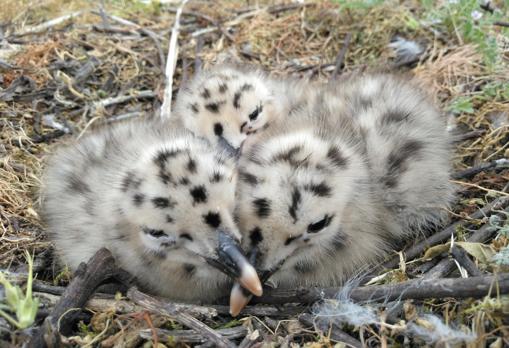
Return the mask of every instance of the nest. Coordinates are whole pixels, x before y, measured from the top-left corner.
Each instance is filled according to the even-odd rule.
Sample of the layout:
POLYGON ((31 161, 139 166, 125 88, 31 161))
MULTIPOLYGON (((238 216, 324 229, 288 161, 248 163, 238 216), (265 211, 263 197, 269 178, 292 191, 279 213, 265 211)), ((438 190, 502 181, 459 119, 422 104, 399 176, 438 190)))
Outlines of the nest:
MULTIPOLYGON (((213 5, 198 0, 189 2, 182 15, 178 57, 174 77, 175 95, 182 81, 188 79, 199 66, 209 64, 226 51, 247 63, 259 65, 276 75, 293 75, 327 81, 332 75, 381 68, 411 74, 430 91, 447 116, 455 142, 453 179, 459 187, 458 201, 450 212, 452 225, 423 241, 388 259, 367 287, 350 289, 346 297, 337 296, 338 288, 327 293, 335 302, 320 302, 321 297, 310 291, 297 294, 290 304, 270 303, 248 307, 239 319, 232 320, 224 306, 180 307, 130 291, 129 299, 95 296, 75 318, 67 333, 56 333, 61 341, 70 345, 137 346, 145 342, 167 346, 205 344, 215 332, 225 345, 241 342, 244 347, 263 344, 327 346, 343 341, 348 345, 384 346, 398 344, 458 344, 467 342, 471 346, 508 346, 508 279, 496 277, 508 271, 509 255, 496 258, 509 244, 506 219, 508 215, 509 101, 509 43, 507 23, 496 21, 481 26, 494 46, 487 47, 458 31, 458 24, 447 26, 447 18, 437 23, 421 2, 332 1, 256 4, 236 0, 213 5), (439 275, 436 285, 450 274, 457 283, 446 283, 453 288, 464 280, 465 297, 435 293, 408 296, 408 289, 386 303, 373 306, 369 286, 396 287, 432 275, 439 275), (424 50, 412 58, 398 56, 388 45, 396 36, 417 42, 424 50), (370 318, 356 323, 343 319, 345 308, 353 308, 358 318, 370 318), (489 284, 488 294, 468 292, 476 286, 475 279, 489 284), (181 322, 184 315, 207 325, 207 330, 181 322), (422 330, 435 331, 446 332, 437 338, 422 335, 422 330), (452 232, 459 243, 454 249, 447 245, 452 232), (448 328, 455 327, 456 336, 439 325, 436 318, 448 328), (322 304, 309 313, 309 304, 318 301, 322 304), (326 312, 330 320, 316 320, 326 312), (460 341, 447 341, 451 337, 461 337, 460 341), (505 280, 505 289, 496 280, 505 280), (467 274, 479 277, 461 279, 467 274), (489 55, 496 51, 496 61, 489 55)), ((79 0, 49 0, 35 4, 20 0, 5 4, 0 16, 3 40, 0 44, 0 223, 1 229, 0 266, 13 282, 25 283, 27 268, 24 251, 34 254, 35 294, 42 302, 33 328, 39 326, 52 310, 70 279, 70 273, 57 267, 38 215, 38 190, 43 159, 52 147, 105 124, 131 118, 153 117, 160 109, 164 93, 166 52, 177 9, 168 4, 132 1, 107 3, 103 7, 79 0)), ((18 330, 0 318, 0 340, 17 346, 31 339, 34 330, 18 330)), ((494 2, 476 10, 486 18, 508 11, 507 4, 494 2)))

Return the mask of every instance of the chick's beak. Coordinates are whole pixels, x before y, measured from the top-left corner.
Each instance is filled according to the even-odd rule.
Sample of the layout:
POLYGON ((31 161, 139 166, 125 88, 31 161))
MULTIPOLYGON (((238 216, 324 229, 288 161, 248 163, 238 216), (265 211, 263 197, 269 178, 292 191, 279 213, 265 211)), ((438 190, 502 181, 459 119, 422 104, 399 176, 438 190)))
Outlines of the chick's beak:
POLYGON ((237 242, 233 239, 231 235, 221 230, 219 230, 218 246, 216 250, 217 255, 217 259, 208 258, 207 262, 214 267, 231 277, 237 280, 242 287, 248 290, 253 294, 257 296, 261 296, 263 291, 261 283, 256 271, 246 258, 237 242))
POLYGON ((220 136, 218 142, 220 147, 228 156, 238 160, 238 159, 240 155, 240 147, 238 148, 235 147, 222 136, 220 136))
MULTIPOLYGON (((235 283, 232 288, 230 295, 230 316, 236 317, 242 310, 252 299, 252 295, 239 283, 235 283)), ((266 282, 270 277, 280 269, 284 262, 283 260, 270 270, 260 271, 260 277, 262 284, 266 282)), ((249 256, 249 260, 252 264, 256 264, 256 259, 258 252, 257 247, 251 250, 249 256)))

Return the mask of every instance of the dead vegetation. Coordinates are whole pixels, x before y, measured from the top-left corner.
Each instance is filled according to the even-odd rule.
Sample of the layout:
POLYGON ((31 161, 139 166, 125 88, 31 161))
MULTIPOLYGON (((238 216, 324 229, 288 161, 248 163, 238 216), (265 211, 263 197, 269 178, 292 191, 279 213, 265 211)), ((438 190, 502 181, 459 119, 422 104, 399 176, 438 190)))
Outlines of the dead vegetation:
MULTIPOLYGON (((314 305, 311 313, 328 313, 326 321, 309 314, 310 305, 325 294, 333 297, 339 289, 295 294, 269 292, 263 304, 248 307, 237 320, 230 317, 225 306, 160 307, 157 312, 132 291, 126 297, 96 296, 85 309, 65 318, 70 324, 58 339, 65 345, 115 347, 208 345, 206 332, 227 346, 332 346, 338 341, 350 346, 414 346, 418 345, 500 347, 509 345, 509 286, 508 281, 509 253, 503 251, 509 244, 508 210, 509 106, 509 29, 505 25, 509 9, 501 0, 479 7, 476 1, 444 1, 436 5, 436 14, 422 2, 371 1, 259 2, 232 1, 215 4, 191 0, 183 14, 174 84, 175 93, 182 80, 188 78, 198 64, 213 62, 223 51, 233 52, 246 62, 261 65, 275 74, 309 76, 326 81, 338 65, 339 73, 391 67, 398 71, 410 71, 430 90, 447 116, 455 142, 454 179, 459 188, 458 202, 450 213, 454 225, 412 248, 413 241, 371 275, 369 284, 326 306, 314 305), (468 288, 480 280, 485 290, 468 297, 452 291, 449 295, 432 292, 419 296, 402 290, 407 281, 436 279, 439 285, 445 276, 455 278, 468 288), (387 45, 397 35, 427 47, 416 59, 401 62, 387 45), (373 301, 374 286, 405 292, 405 296, 384 293, 385 303, 373 301), (197 324, 194 331, 178 317, 182 313, 209 326, 207 330, 197 324), (347 312, 353 317, 367 317, 372 319, 356 323, 332 315, 347 312), (425 313, 432 313, 457 331, 451 333, 425 313), (479 33, 465 30, 465 13, 479 33), (456 245, 452 248, 448 243, 453 233, 456 245), (365 290, 372 296, 354 297, 365 290), (442 334, 426 336, 423 330, 442 334), (489 38, 496 45, 483 45, 489 38), (356 308, 351 299, 362 302, 356 308)), ((39 325, 50 314, 70 277, 54 261, 50 243, 46 241, 37 211, 37 191, 43 158, 53 147, 98 126, 128 118, 153 116, 162 104, 166 53, 177 4, 163 5, 156 1, 146 4, 133 0, 100 2, 49 0, 45 1, 11 1, 2 5, 0 32, 0 218, 1 229, 0 266, 13 282, 23 284, 27 269, 24 250, 34 254, 35 294, 41 301, 35 325, 39 325)), ((1 345, 19 346, 35 335, 34 329, 17 329, 0 318, 1 345)))

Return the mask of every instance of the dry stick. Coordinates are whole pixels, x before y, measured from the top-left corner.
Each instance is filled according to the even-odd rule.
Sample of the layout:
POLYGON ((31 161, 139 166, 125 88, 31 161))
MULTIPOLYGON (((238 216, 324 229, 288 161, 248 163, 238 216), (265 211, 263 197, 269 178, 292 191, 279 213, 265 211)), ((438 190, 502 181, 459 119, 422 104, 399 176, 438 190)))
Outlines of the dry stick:
POLYGON ((500 159, 485 163, 482 163, 476 166, 457 172, 452 175, 452 179, 465 179, 470 178, 483 171, 492 169, 509 168, 509 159, 502 158, 500 159))
POLYGON ((141 32, 150 38, 154 43, 158 52, 158 54, 161 66, 161 71, 164 71, 165 63, 165 58, 160 42, 162 39, 162 37, 154 32, 139 25, 133 22, 117 16, 108 14, 103 12, 102 14, 97 11, 92 11, 92 13, 98 15, 102 17, 104 15, 108 18, 120 24, 128 26, 133 27, 141 32))
POLYGON ((119 121, 123 121, 128 119, 132 119, 140 117, 140 118, 145 116, 146 114, 145 112, 135 111, 133 112, 129 112, 122 114, 112 116, 107 118, 106 123, 111 124, 109 123, 114 123, 119 121))
MULTIPOLYGON (((243 308, 241 313, 245 316, 270 317, 291 317, 302 313, 306 311, 306 307, 299 305, 288 305, 283 307, 279 307, 266 305, 257 305, 255 306, 248 306, 243 308)), ((228 306, 216 305, 211 305, 210 307, 216 309, 218 314, 223 315, 230 315, 229 308, 228 306)))
MULTIPOLYGON (((481 298, 487 295, 505 294, 509 293, 509 272, 496 275, 489 275, 467 278, 416 279, 395 284, 365 286, 352 289, 349 295, 352 300, 356 302, 363 302, 367 301, 376 302, 384 302, 388 301, 413 299, 420 300, 431 298, 454 298, 458 299, 469 298, 481 298)), ((263 296, 256 298, 252 302, 274 304, 297 303, 308 303, 310 304, 325 298, 333 298, 344 289, 340 288, 303 288, 287 290, 266 290, 263 296)))
POLYGON ((157 94, 150 90, 143 90, 141 91, 137 91, 130 95, 126 95, 109 98, 104 99, 97 101, 93 103, 93 108, 107 107, 115 104, 119 104, 137 98, 153 98, 157 96, 157 94))
POLYGON ((80 308, 84 305, 98 286, 106 280, 118 275, 121 271, 116 265, 113 257, 109 250, 102 248, 86 263, 81 263, 78 267, 71 282, 65 290, 62 296, 55 306, 52 312, 44 321, 42 325, 29 343, 29 347, 33 347, 37 348, 46 346, 53 347, 59 345, 59 330, 71 324, 64 318, 62 318, 69 309, 80 308))
POLYGON ((32 34, 37 34, 47 30, 58 25, 68 21, 83 14, 86 11, 79 11, 66 15, 50 20, 39 25, 27 28, 18 33, 14 35, 18 37, 27 35, 32 34))
POLYGON ((172 29, 168 51, 168 57, 166 63, 165 75, 166 79, 166 86, 165 86, 163 103, 161 107, 161 112, 160 114, 162 119, 169 119, 171 115, 172 91, 173 79, 178 53, 177 41, 180 27, 180 18, 184 7, 188 0, 182 0, 181 4, 176 12, 174 25, 172 29))
MULTIPOLYGON (((450 273, 454 269, 455 263, 447 257, 439 262, 434 266, 426 272, 424 277, 428 279, 434 279, 443 277, 450 273)), ((471 236, 467 238, 467 242, 476 243, 482 243, 489 239, 490 237, 498 231, 498 227, 486 224, 471 235, 471 236)), ((507 216, 505 214, 496 214, 503 222, 507 216)), ((509 212, 509 208, 506 208, 506 212, 509 212)), ((475 274, 471 274, 469 271, 469 274, 473 275, 475 274)))
POLYGON ((493 23, 493 25, 498 26, 505 27, 509 27, 509 22, 508 22, 497 21, 493 23))
MULTIPOLYGON (((224 29, 219 21, 207 15, 198 12, 192 11, 182 11, 182 15, 192 16, 198 18, 200 18, 208 22, 217 28, 226 38, 232 42, 234 42, 234 38, 233 37, 228 31, 224 29)), ((171 12, 176 12, 179 10, 177 9, 172 8, 168 9, 171 12)))
MULTIPOLYGON (((117 300, 113 298, 100 298, 101 294, 98 294, 87 301, 84 307, 95 312, 102 312, 114 309, 116 314, 124 314, 143 311, 142 307, 135 304, 131 301, 121 300, 117 300)), ((181 311, 183 311, 195 317, 205 319, 210 319, 218 316, 218 314, 226 314, 226 311, 221 313, 214 308, 190 304, 174 304, 175 308, 181 311)), ((34 291, 34 296, 42 299, 44 303, 53 306, 57 303, 60 297, 56 295, 34 291)))
MULTIPOLYGON (((404 253, 407 260, 413 259, 421 254, 427 248, 445 241, 449 239, 452 234, 456 233, 456 229, 469 224, 470 220, 461 220, 449 226, 443 230, 430 236, 429 238, 423 240, 407 250, 404 253)), ((505 197, 497 199, 491 203, 486 204, 486 206, 471 215, 470 219, 479 219, 489 214, 492 209, 504 208, 507 203, 509 203, 509 198, 505 197)), ((399 261, 399 255, 384 263, 382 266, 387 269, 392 269, 398 265, 400 260, 399 261)))
POLYGON ((453 246, 450 252, 451 254, 461 267, 463 267, 467 272, 470 276, 481 276, 483 273, 478 269, 476 265, 469 257, 466 251, 463 249, 459 247, 455 246, 453 246))
POLYGON ((331 76, 331 79, 335 79, 340 75, 342 68, 346 55, 347 50, 351 40, 352 35, 351 32, 348 32, 344 40, 343 45, 336 59, 335 66, 334 70, 331 76))
MULTIPOLYGON (((110 308, 115 308, 116 313, 123 314, 139 311, 140 307, 135 305, 131 302, 120 300, 116 300, 109 295, 98 293, 88 301, 85 307, 95 311, 104 311, 110 308)), ((243 309, 242 313, 247 316, 255 316, 262 317, 266 316, 273 317, 290 317, 302 313, 306 310, 306 306, 294 305, 288 305, 283 307, 266 305, 257 305, 255 306, 248 306, 243 309)), ((174 304, 195 317, 204 318, 211 318, 220 315, 229 315, 229 306, 223 305, 211 305, 203 306, 188 304, 174 304)), ((35 280, 33 286, 33 290, 36 295, 47 300, 50 305, 54 305, 65 291, 65 287, 50 285, 40 281, 35 280)), ((9 273, 8 280, 16 284, 21 284, 26 282, 26 273, 22 274, 15 274, 9 273)))
POLYGON ((219 334, 208 326, 193 317, 178 307, 171 303, 166 303, 156 299, 141 292, 134 288, 129 288, 127 295, 128 297, 137 304, 157 314, 169 316, 176 321, 192 329, 201 334, 209 340, 216 344, 219 347, 236 347, 233 343, 219 334))
MULTIPOLYGON (((207 342, 207 338, 193 330, 168 330, 157 328, 156 327, 155 332, 160 342, 171 342, 173 346, 176 343, 203 343, 207 342)), ((224 337, 228 339, 237 339, 243 337, 247 334, 247 328, 243 326, 236 326, 236 327, 221 329, 216 330, 217 333, 224 337)), ((140 337, 146 339, 152 339, 153 330, 147 329, 139 331, 140 337)))
POLYGON ((487 132, 484 130, 475 130, 473 131, 462 134, 453 135, 452 138, 452 142, 457 143, 474 138, 477 138, 487 132))
MULTIPOLYGON (((226 21, 223 25, 224 28, 227 28, 239 25, 241 23, 245 20, 255 16, 260 13, 266 11, 271 14, 277 14, 285 11, 297 9, 304 7, 316 6, 316 3, 303 3, 299 4, 294 4, 286 6, 271 6, 263 8, 249 10, 244 12, 238 16, 230 20, 226 21)), ((202 35, 214 32, 220 29, 215 26, 211 27, 207 27, 196 31, 192 33, 192 37, 198 37, 202 35)))
MULTIPOLYGON (((362 348, 362 343, 348 334, 342 330, 336 325, 333 323, 330 332, 330 338, 335 341, 342 342, 346 344, 349 347, 362 348)), ((298 317, 300 322, 304 324, 309 326, 313 326, 317 331, 322 331, 323 335, 327 336, 329 332, 329 325, 322 321, 315 321, 313 315, 306 313, 298 317)))
MULTIPOLYGON (((279 14, 279 13, 288 11, 302 8, 303 7, 309 7, 317 5, 314 3, 293 3, 295 4, 281 5, 275 5, 267 7, 266 10, 271 14, 279 14)), ((250 7, 248 8, 247 8, 236 10, 236 13, 241 14, 254 11, 257 8, 250 7)))

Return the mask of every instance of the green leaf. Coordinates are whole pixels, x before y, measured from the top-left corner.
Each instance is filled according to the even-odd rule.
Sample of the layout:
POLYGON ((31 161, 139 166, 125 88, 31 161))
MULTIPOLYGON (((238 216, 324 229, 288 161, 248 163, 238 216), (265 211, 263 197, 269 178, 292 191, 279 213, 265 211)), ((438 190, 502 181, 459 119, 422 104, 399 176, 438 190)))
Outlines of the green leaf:
POLYGON ((28 264, 28 272, 26 294, 23 294, 19 286, 12 285, 6 278, 4 274, 0 271, 0 283, 5 287, 5 300, 8 304, 0 306, 0 307, 8 309, 16 314, 16 319, 12 318, 9 314, 2 310, 0 310, 0 315, 2 316, 12 324, 18 328, 23 329, 32 325, 35 319, 39 305, 39 300, 32 297, 33 267, 33 259, 27 251, 26 256, 28 264))
POLYGON ((459 246, 465 250, 469 254, 474 257, 477 261, 481 263, 486 264, 492 261, 493 257, 496 253, 492 246, 481 243, 467 242, 455 242, 455 245, 459 246))
POLYGON ((457 114, 466 113, 470 114, 474 113, 474 110, 472 101, 470 97, 460 96, 453 100, 447 109, 452 112, 457 114))

